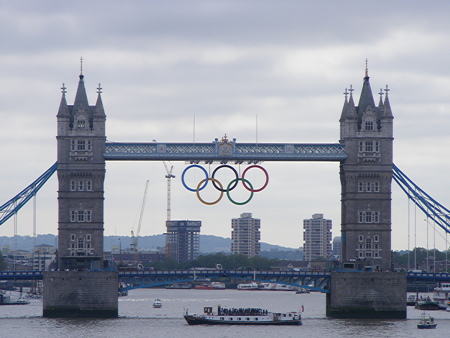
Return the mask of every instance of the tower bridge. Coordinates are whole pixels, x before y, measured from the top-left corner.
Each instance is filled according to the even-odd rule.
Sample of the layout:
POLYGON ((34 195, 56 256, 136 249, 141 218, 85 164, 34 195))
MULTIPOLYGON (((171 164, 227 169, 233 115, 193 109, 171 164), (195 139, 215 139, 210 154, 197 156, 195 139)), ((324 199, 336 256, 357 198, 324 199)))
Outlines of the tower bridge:
MULTIPOLYGON (((47 291, 48 303, 44 302, 44 315, 56 315, 61 312, 102 313, 111 316, 117 315, 117 301, 113 295, 113 274, 104 274, 95 279, 93 273, 87 274, 86 270, 100 270, 106 267, 103 260, 104 192, 105 167, 106 161, 184 161, 192 163, 220 163, 253 164, 263 161, 338 161, 341 186, 341 231, 343 260, 348 261, 356 259, 368 261, 378 271, 391 270, 391 187, 393 178, 414 202, 419 204, 430 216, 440 220, 440 225, 446 232, 450 232, 448 210, 417 189, 393 163, 393 116, 388 95, 389 87, 380 92, 379 103, 375 104, 366 67, 358 106, 354 102, 353 89, 344 92, 345 98, 340 118, 340 138, 338 143, 329 144, 239 143, 234 139, 229 141, 226 136, 208 143, 161 143, 155 142, 143 143, 106 142, 106 116, 99 86, 95 105, 89 105, 84 84, 84 75, 80 73, 77 91, 73 105, 68 104, 66 98, 66 86, 62 86, 62 95, 57 116, 57 162, 41 177, 11 200, 0 206, 0 225, 16 213, 40 188, 56 170, 58 177, 58 267, 59 271, 48 274, 46 285, 54 286, 54 292, 47 291), (89 284, 109 285, 108 292, 97 297, 108 300, 103 308, 93 301, 89 309, 82 309, 80 304, 61 301, 81 280, 89 280, 89 284)), ((327 298, 327 314, 331 316, 349 316, 364 313, 368 316, 405 317, 406 274, 391 273, 377 274, 377 282, 373 283, 374 278, 348 274, 331 276, 332 281, 327 298), (371 281, 372 292, 379 295, 376 301, 354 309, 355 300, 351 294, 363 294, 368 286, 367 281, 371 281), (333 287, 339 287, 339 292, 333 292, 333 287), (386 299, 390 299, 389 305, 382 302, 386 299), (340 298, 339 293, 347 295, 340 298)))

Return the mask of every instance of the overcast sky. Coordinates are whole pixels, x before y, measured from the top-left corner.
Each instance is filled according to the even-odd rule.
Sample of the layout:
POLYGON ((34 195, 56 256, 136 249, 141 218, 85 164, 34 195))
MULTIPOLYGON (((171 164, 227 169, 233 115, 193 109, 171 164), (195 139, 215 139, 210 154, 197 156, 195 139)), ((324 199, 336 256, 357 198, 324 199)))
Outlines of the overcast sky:
MULTIPOLYGON (((61 96, 61 85, 66 83, 68 104, 73 104, 82 57, 87 93, 91 105, 95 105, 97 85, 101 83, 107 120, 106 131, 108 141, 210 142, 225 135, 239 142, 282 143, 337 143, 339 139, 339 120, 344 100, 343 91, 352 84, 356 103, 362 87, 366 57, 375 103, 379 89, 389 85, 391 106, 394 116, 394 163, 420 187, 446 207, 450 207, 449 155, 450 137, 450 1, 440 1, 320 1, 75 1, 42 1, 3 1, 0 5, 0 66, 0 150, 0 205, 9 200, 37 178, 56 161, 56 116, 61 96)), ((202 234, 231 237, 231 220, 248 211, 261 220, 261 241, 291 247, 303 246, 303 220, 318 212, 333 221, 333 236, 340 236, 340 195, 339 166, 337 162, 262 163, 270 175, 270 185, 245 206, 236 206, 225 199, 213 206, 204 205, 181 185, 181 175, 187 164, 173 161, 172 202, 172 219, 202 220, 202 234)), ((110 162, 106 163, 105 198, 105 235, 129 235, 132 228, 136 231, 146 180, 150 181, 140 235, 165 233, 166 205, 166 171, 162 162, 110 162)), ((415 246, 445 248, 444 233, 426 232, 424 216, 410 207, 403 192, 393 183, 393 250, 415 246)), ((37 195, 37 234, 57 233, 57 178, 55 174, 37 195)), ((18 234, 33 234, 33 208, 30 202, 17 216, 18 234)), ((0 227, 0 235, 14 235, 14 222, 13 218, 0 227)), ((255 171, 252 178, 257 182, 260 178, 255 171)))

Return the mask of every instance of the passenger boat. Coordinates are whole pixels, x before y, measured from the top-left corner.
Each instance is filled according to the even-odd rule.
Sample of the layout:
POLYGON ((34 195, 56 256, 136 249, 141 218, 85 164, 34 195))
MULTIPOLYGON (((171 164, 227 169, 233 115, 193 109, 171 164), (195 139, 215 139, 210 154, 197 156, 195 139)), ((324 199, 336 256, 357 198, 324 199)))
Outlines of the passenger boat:
POLYGON ((433 292, 433 301, 438 304, 439 308, 444 309, 448 308, 448 303, 450 300, 450 283, 446 282, 444 283, 440 283, 439 287, 436 287, 433 292))
POLYGON ((237 285, 237 289, 240 290, 258 290, 260 289, 258 284, 254 282, 250 283, 244 284, 246 283, 239 284, 237 285))
POLYGON ((192 284, 190 283, 172 283, 174 284, 169 284, 164 287, 167 289, 190 289, 192 288, 192 284))
POLYGON ((302 325, 300 312, 275 313, 259 308, 225 308, 218 305, 217 312, 213 312, 213 307, 204 307, 204 313, 199 315, 195 314, 189 314, 187 310, 184 317, 189 325, 199 325, 203 324, 208 325, 302 325))
POLYGON ((160 299, 157 298, 153 303, 153 308, 160 308, 162 307, 162 303, 160 299))
POLYGON ((427 299, 421 300, 416 303, 415 307, 416 309, 425 310, 439 310, 440 308, 440 307, 437 302, 431 301, 430 297, 427 297, 427 299))
POLYGON ((432 329, 436 328, 437 324, 437 323, 434 322, 434 318, 424 312, 423 312, 420 319, 419 324, 417 324, 417 328, 420 329, 432 329))
POLYGON ((408 296, 406 304, 408 305, 406 306, 415 306, 417 303, 417 296, 411 295, 409 296, 408 296))
POLYGON ((0 296, 0 305, 23 305, 30 304, 30 301, 27 300, 21 297, 20 297, 16 300, 12 300, 10 295, 8 295, 1 293, 0 296))
POLYGON ((200 284, 195 286, 195 289, 208 290, 221 290, 225 289, 225 284, 220 282, 210 282, 212 283, 204 284, 200 284))
POLYGON ((299 288, 295 286, 283 284, 275 283, 262 283, 259 285, 259 289, 269 291, 297 291, 299 288))

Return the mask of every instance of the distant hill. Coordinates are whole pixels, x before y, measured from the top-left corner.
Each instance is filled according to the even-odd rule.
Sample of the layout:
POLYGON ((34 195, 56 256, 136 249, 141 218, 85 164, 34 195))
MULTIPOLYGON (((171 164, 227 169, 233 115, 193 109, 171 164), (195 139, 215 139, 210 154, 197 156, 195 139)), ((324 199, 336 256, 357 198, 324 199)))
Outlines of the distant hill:
MULTIPOLYGON (((57 246, 57 235, 47 234, 45 235, 37 235, 35 240, 32 236, 17 236, 17 238, 12 237, 0 236, 0 249, 8 245, 10 250, 19 249, 31 251, 34 245, 46 244, 49 245, 57 246)), ((203 253, 216 253, 220 252, 227 253, 231 252, 231 239, 212 235, 200 235, 200 251, 203 253)), ((155 250, 159 247, 165 246, 165 235, 161 234, 160 235, 144 236, 140 236, 138 243, 139 248, 146 249, 155 250)), ((131 243, 131 236, 104 236, 104 251, 110 251, 113 246, 119 246, 123 249, 129 248, 131 243)), ((297 249, 279 246, 266 243, 261 243, 261 251, 297 251, 297 249)))

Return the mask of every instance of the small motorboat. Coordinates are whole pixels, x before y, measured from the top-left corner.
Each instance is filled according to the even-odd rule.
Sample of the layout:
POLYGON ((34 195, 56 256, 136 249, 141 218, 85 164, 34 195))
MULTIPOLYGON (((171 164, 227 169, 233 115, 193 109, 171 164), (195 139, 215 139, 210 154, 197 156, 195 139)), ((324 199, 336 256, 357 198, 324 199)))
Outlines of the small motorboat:
POLYGON ((437 325, 438 324, 434 322, 434 318, 424 312, 423 312, 420 319, 419 324, 417 324, 417 328, 420 329, 435 329, 437 325))
POLYGON ((153 308, 160 308, 162 307, 162 303, 160 299, 158 299, 158 298, 154 300, 153 304, 153 308))

